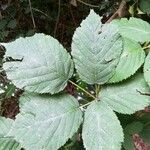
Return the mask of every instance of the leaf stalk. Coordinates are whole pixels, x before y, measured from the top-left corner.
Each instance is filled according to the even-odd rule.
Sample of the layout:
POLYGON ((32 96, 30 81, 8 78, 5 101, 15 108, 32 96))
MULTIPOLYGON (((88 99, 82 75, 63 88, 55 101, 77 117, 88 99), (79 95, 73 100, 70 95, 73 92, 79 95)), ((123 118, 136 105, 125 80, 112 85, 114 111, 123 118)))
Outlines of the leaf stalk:
POLYGON ((96 97, 81 87, 72 81, 70 79, 69 82, 81 90, 88 95, 94 99, 96 99, 96 97))

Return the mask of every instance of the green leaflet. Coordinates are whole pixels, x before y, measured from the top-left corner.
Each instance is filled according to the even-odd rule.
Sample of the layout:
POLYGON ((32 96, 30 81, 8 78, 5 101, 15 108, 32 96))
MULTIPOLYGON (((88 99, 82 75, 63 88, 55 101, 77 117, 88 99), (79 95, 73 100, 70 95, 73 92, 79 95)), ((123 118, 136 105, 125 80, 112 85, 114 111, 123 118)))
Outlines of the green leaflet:
POLYGON ((89 84, 103 84, 105 83, 111 78, 115 71, 115 67, 116 67, 120 57, 122 50, 122 40, 119 34, 116 26, 111 24, 102 25, 101 20, 101 18, 92 10, 91 9, 89 16, 81 23, 81 27, 77 28, 75 32, 73 37, 72 48, 72 53, 77 71, 79 74, 80 78, 84 81, 89 84))
POLYGON ((134 150, 135 147, 133 141, 133 137, 131 135, 127 134, 125 134, 124 137, 124 141, 123 146, 124 150, 134 150))
POLYGON ((150 12, 150 0, 140 0, 139 2, 139 6, 142 11, 143 12, 148 14, 149 16, 150 12))
POLYGON ((0 117, 0 150, 21 150, 21 148, 20 144, 13 139, 13 137, 10 137, 8 134, 11 129, 12 126, 14 121, 10 119, 7 118, 7 119, 3 117, 0 117))
POLYGON ((2 45, 4 45, 6 49, 6 53, 5 57, 11 57, 14 59, 23 59, 20 61, 16 61, 6 62, 3 66, 6 72, 9 79, 19 88, 23 88, 28 91, 32 92, 45 93, 56 93, 64 89, 67 83, 68 79, 72 76, 74 68, 73 63, 70 56, 65 50, 62 46, 57 40, 50 36, 47 36, 43 34, 35 34, 34 36, 25 38, 20 38, 13 42, 9 43, 2 43, 2 45))
POLYGON ((150 96, 147 95, 150 93, 150 90, 147 84, 144 79, 143 75, 139 73, 140 74, 136 74, 135 76, 128 80, 114 85, 108 85, 102 89, 99 96, 100 100, 104 101, 106 103, 114 110, 120 113, 127 114, 131 114, 135 112, 136 111, 143 109, 150 104, 150 96))
POLYGON ((149 144, 150 144, 150 127, 149 120, 147 120, 147 122, 143 124, 142 122, 136 121, 133 122, 127 125, 124 130, 125 138, 123 145, 124 149, 127 150, 132 150, 136 147, 134 147, 133 136, 134 134, 138 134, 144 141, 144 143, 149 144))
POLYGON ((147 143, 150 147, 150 124, 148 123, 146 124, 145 125, 141 133, 140 134, 140 135, 146 144, 147 143))
POLYGON ((125 127, 124 132, 130 135, 137 134, 143 130, 144 124, 138 121, 135 121, 129 124, 125 127))
POLYGON ((121 142, 123 142, 123 133, 122 128, 120 124, 118 119, 113 111, 111 110, 109 106, 102 102, 93 102, 87 109, 85 113, 85 117, 84 121, 82 134, 84 146, 85 146, 86 150, 120 150, 121 148, 121 142))
POLYGON ((123 51, 121 55, 120 60, 116 68, 115 73, 111 79, 110 78, 109 83, 118 82, 123 80, 129 77, 135 73, 141 66, 144 62, 145 57, 145 53, 142 48, 140 44, 135 41, 125 38, 124 38, 123 42, 124 44, 123 51))
POLYGON ((150 86, 150 51, 148 55, 146 58, 144 66, 144 75, 145 79, 149 86, 150 86))
POLYGON ((12 131, 10 135, 14 136, 16 140, 20 142, 22 146, 23 147, 28 150, 56 150, 66 143, 67 140, 72 137, 75 132, 77 132, 78 129, 82 121, 82 113, 79 108, 79 105, 77 101, 74 97, 64 94, 57 95, 53 96, 45 95, 35 95, 31 94, 33 95, 27 95, 27 100, 25 99, 25 95, 21 101, 27 101, 22 103, 21 111, 20 113, 16 118, 12 131))
POLYGON ((122 36, 123 37, 124 37, 134 40, 138 42, 143 42, 150 41, 150 25, 149 23, 138 18, 130 17, 130 19, 128 20, 125 18, 123 18, 119 20, 115 20, 111 23, 117 25, 118 25, 119 31, 122 36))
POLYGON ((134 148, 133 136, 134 134, 138 134, 143 130, 144 124, 140 123, 142 122, 134 121, 136 122, 132 122, 132 123, 127 125, 124 130, 124 141, 123 146, 125 150, 134 150, 135 146, 134 148))
POLYGON ((5 91, 6 95, 5 93, 5 98, 9 98, 10 97, 15 93, 16 87, 12 84, 11 83, 7 85, 7 89, 5 91))

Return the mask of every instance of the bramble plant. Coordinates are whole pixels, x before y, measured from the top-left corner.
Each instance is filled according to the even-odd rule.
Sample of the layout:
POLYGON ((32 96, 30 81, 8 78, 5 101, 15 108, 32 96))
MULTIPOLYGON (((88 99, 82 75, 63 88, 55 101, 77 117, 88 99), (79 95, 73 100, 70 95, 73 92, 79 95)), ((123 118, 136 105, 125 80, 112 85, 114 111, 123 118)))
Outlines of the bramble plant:
POLYGON ((89 16, 82 22, 80 27, 76 29, 72 41, 72 58, 58 41, 52 37, 42 34, 36 34, 32 37, 20 38, 13 42, 9 43, 1 43, 6 49, 5 59, 11 57, 10 61, 5 61, 3 67, 8 77, 16 87, 26 90, 19 100, 20 111, 15 120, 7 119, 3 117, 0 118, 0 147, 7 149, 20 150, 22 146, 26 150, 54 150, 58 149, 66 143, 78 130, 82 124, 82 138, 85 149, 90 150, 120 150, 124 139, 123 130, 115 113, 116 112, 124 114, 131 114, 139 110, 143 109, 150 104, 150 53, 144 50, 150 48, 148 44, 150 40, 150 24, 140 19, 131 17, 129 20, 125 18, 118 20, 114 20, 110 23, 104 24, 100 23, 102 18, 91 9, 89 16), (62 92, 68 83, 69 82, 84 92, 86 95, 91 97, 91 100, 84 104, 78 104, 81 103, 77 99, 70 95, 62 92), (73 74, 78 74, 81 80, 88 84, 95 86, 95 95, 83 88, 71 79, 73 74), (144 64, 144 72, 137 71, 144 64), (76 72, 74 68, 75 64, 76 72))

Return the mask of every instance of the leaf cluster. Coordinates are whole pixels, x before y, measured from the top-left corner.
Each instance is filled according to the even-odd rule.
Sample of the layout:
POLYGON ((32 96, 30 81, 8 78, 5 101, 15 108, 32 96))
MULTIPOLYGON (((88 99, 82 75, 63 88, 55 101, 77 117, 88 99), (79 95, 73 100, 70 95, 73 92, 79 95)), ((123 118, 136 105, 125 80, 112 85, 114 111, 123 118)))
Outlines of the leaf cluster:
POLYGON ((36 34, 32 37, 20 38, 15 41, 8 43, 1 43, 6 49, 5 59, 12 57, 11 61, 6 61, 3 66, 8 77, 16 87, 24 89, 25 93, 21 96, 19 101, 20 105, 20 112, 14 121, 6 118, 1 118, 0 131, 0 149, 12 148, 19 149, 21 147, 28 150, 54 150, 58 149, 66 143, 78 130, 82 123, 82 136, 84 147, 88 150, 120 150, 124 139, 124 135, 122 127, 117 117, 115 112, 126 114, 132 114, 137 111, 143 109, 150 104, 150 52, 146 53, 144 50, 149 48, 148 42, 150 41, 150 24, 140 19, 135 18, 116 20, 106 24, 102 24, 101 18, 92 9, 87 17, 76 30, 72 39, 71 52, 72 57, 58 41, 52 37, 42 34, 36 34), (63 92, 68 82, 76 86, 92 98, 92 100, 83 105, 77 99, 70 95, 63 92), (95 85, 95 95, 84 89, 75 83, 70 79, 74 73, 79 75, 80 79, 89 85, 95 85), (137 70, 142 68, 143 74, 137 70), (144 63, 144 70, 142 67, 144 63))

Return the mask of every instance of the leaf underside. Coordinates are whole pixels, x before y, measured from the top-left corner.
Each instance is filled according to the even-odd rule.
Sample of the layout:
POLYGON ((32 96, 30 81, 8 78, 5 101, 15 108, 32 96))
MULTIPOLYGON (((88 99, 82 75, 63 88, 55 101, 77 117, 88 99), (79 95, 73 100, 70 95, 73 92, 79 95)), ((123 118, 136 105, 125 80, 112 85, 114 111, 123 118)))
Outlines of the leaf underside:
POLYGON ((19 143, 14 140, 14 139, 10 137, 11 138, 7 137, 0 137, 0 150, 21 150, 21 147, 19 143))
POLYGON ((8 118, 7 119, 3 117, 0 117, 0 150, 21 150, 21 145, 12 138, 14 137, 10 137, 6 134, 8 134, 14 122, 14 121, 8 118))
POLYGON ((129 20, 125 18, 123 18, 119 20, 115 20, 111 23, 118 25, 120 34, 124 37, 134 40, 138 42, 143 42, 150 41, 150 24, 148 22, 144 21, 143 20, 138 18, 130 17, 130 19, 129 20))
POLYGON ((128 80, 118 84, 108 85, 103 88, 102 89, 99 95, 100 100, 104 101, 106 103, 115 111, 125 114, 131 114, 135 112, 136 111, 144 109, 144 107, 148 106, 150 103, 150 98, 149 93, 150 95, 150 90, 147 84, 144 79, 143 75, 139 73, 138 73, 130 79, 128 79, 128 80))
POLYGON ((121 142, 123 142, 123 133, 122 128, 115 114, 105 103, 101 102, 93 102, 87 109, 85 113, 85 117, 84 121, 82 134, 84 146, 85 146, 86 150, 120 150, 121 148, 121 142))
POLYGON ((124 37, 124 42, 123 42, 124 44, 123 51, 120 58, 119 62, 116 68, 115 73, 112 78, 107 82, 112 83, 113 83, 121 81, 128 78, 136 72, 141 66, 144 62, 145 57, 145 53, 142 48, 140 44, 135 41, 125 38, 124 37))
POLYGON ((13 42, 9 43, 2 43, 2 45, 4 45, 6 49, 6 53, 5 57, 11 57, 18 61, 12 61, 4 63, 4 68, 9 79, 19 88, 23 88, 28 91, 32 92, 45 93, 56 93, 64 89, 67 83, 68 79, 72 76, 74 68, 73 63, 70 56, 62 46, 57 40, 50 36, 47 36, 43 34, 35 34, 34 36, 25 38, 20 38, 13 42))
POLYGON ((74 97, 64 94, 62 94, 50 97, 46 95, 41 96, 31 94, 33 95, 27 95, 27 100, 25 99, 25 95, 21 101, 27 101, 23 103, 22 102, 21 112, 16 118, 12 131, 10 135, 14 136, 15 140, 19 142, 23 148, 24 148, 28 150, 56 150, 66 143, 67 140, 72 137, 75 132, 77 132, 78 129, 82 121, 82 112, 78 109, 79 105, 77 101, 74 97))
POLYGON ((119 34, 118 33, 117 26, 108 24, 102 25, 101 20, 101 18, 92 10, 91 9, 89 16, 81 23, 81 27, 77 28, 75 32, 73 37, 72 48, 72 53, 77 71, 79 74, 80 78, 84 81, 89 84, 103 84, 109 80, 112 76, 114 73, 116 65, 117 66, 122 50, 122 40, 119 34))
POLYGON ((148 55, 146 58, 144 66, 144 75, 145 79, 149 86, 150 86, 150 51, 148 55))

